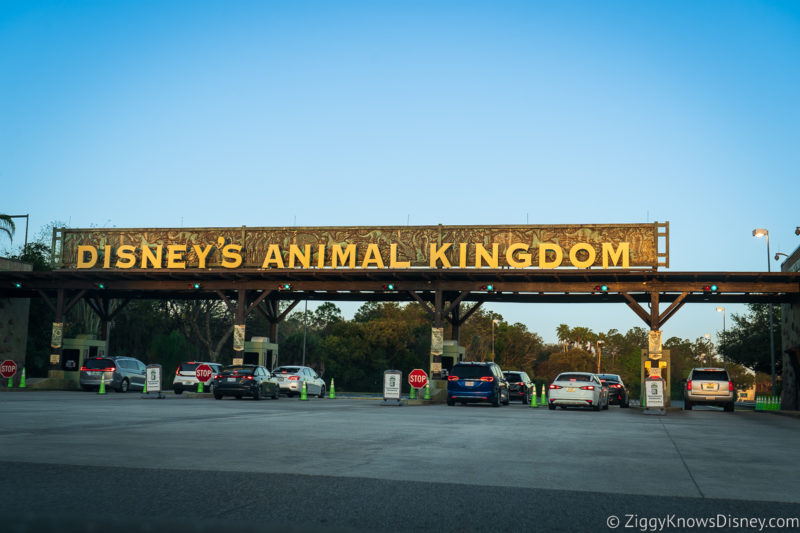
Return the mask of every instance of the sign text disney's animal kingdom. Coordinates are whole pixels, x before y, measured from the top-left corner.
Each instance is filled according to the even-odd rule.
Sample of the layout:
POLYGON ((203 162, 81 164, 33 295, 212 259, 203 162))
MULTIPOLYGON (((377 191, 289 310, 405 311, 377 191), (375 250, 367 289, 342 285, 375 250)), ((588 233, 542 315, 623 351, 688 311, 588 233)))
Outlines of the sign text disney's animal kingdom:
POLYGON ((285 269, 339 268, 363 269, 444 268, 530 268, 553 269, 561 267, 582 268, 655 268, 668 265, 668 223, 648 224, 584 225, 442 226, 252 228, 248 227, 232 228, 132 229, 104 228, 55 230, 56 268, 101 269, 183 269, 236 268, 285 269), (666 251, 659 252, 659 241, 665 242, 666 251))

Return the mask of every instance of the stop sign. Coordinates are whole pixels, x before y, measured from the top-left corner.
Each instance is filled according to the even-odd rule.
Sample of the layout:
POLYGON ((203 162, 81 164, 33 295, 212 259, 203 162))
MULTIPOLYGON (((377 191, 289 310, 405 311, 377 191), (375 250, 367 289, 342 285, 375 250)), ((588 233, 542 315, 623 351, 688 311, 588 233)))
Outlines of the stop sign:
POLYGON ((210 366, 206 364, 199 364, 196 369, 196 376, 198 380, 206 384, 212 377, 213 372, 210 366))
POLYGON ((17 366, 15 362, 11 360, 4 360, 0 365, 0 375, 4 378, 10 378, 14 376, 17 370, 17 366))
POLYGON ((424 370, 420 369, 413 369, 409 374, 408 381, 409 385, 417 389, 424 388, 428 382, 428 378, 427 374, 424 370))

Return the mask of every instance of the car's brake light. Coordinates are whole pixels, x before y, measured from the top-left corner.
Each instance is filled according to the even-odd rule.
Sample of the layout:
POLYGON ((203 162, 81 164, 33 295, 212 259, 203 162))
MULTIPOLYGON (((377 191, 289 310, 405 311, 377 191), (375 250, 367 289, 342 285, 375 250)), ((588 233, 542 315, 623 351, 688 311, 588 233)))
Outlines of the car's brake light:
POLYGON ((480 380, 483 382, 492 382, 494 381, 494 377, 489 376, 485 376, 480 378, 480 380))
POLYGON ((525 385, 524 382, 518 382, 517 384, 518 386, 523 387, 525 385))
POLYGON ((728 389, 729 391, 733 391, 734 389, 733 383, 734 382, 730 381, 728 383, 729 388, 728 389))
POLYGON ((80 371, 87 371, 106 372, 114 372, 116 369, 116 367, 98 368, 90 368, 83 366, 85 367, 81 367, 80 371))
POLYGON ((300 377, 298 376, 292 376, 288 377, 288 380, 292 381, 296 381, 300 380, 300 377))
POLYGON ((614 384, 612 385, 611 386, 611 387, 616 388, 621 388, 623 387, 619 384, 614 384))
POLYGON ((253 380, 253 376, 248 375, 246 376, 242 376, 243 379, 249 380, 253 380))
POLYGON ((221 379, 222 375, 215 375, 214 378, 215 380, 220 379, 221 379))
POLYGON ((452 375, 450 376, 448 376, 448 381, 458 381, 460 377, 452 375))
POLYGON ((591 385, 589 386, 584 386, 580 387, 580 389, 585 390, 594 390, 595 388, 595 387, 591 385))
POLYGON ((687 390, 692 390, 692 380, 688 380, 687 383, 687 390))
POLYGON ((549 384, 549 389, 561 389, 562 387, 557 385, 551 384, 550 386, 549 384))
POLYGON ((176 368, 175 376, 176 375, 180 375, 180 367, 176 368))

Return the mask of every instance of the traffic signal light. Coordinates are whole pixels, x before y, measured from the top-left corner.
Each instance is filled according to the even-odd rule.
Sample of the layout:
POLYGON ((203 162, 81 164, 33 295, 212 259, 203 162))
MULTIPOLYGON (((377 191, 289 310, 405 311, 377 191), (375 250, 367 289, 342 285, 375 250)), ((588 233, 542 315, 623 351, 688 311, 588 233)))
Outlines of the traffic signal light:
POLYGON ((715 284, 707 284, 703 286, 703 291, 706 293, 710 293, 717 292, 719 287, 715 284))
POLYGON ((279 290, 290 290, 291 288, 291 284, 287 283, 282 283, 284 284, 280 284, 278 287, 279 290))
POLYGON ((481 288, 480 288, 482 291, 493 292, 495 289, 493 284, 488 284, 481 286, 481 288))
POLYGON ((393 283, 383 284, 383 289, 386 290, 392 291, 395 290, 395 286, 393 283))
POLYGON ((20 282, 15 282, 14 285, 14 287, 20 289, 18 288, 22 288, 22 283, 20 282))
POLYGON ((98 289, 105 289, 105 287, 104 283, 100 282, 95 283, 95 284, 98 289))
POLYGON ((594 287, 594 292, 607 292, 608 290, 608 286, 604 284, 602 285, 598 285, 594 287))
POLYGON ((192 288, 196 290, 201 288, 201 287, 200 283, 193 283, 192 286, 192 288))

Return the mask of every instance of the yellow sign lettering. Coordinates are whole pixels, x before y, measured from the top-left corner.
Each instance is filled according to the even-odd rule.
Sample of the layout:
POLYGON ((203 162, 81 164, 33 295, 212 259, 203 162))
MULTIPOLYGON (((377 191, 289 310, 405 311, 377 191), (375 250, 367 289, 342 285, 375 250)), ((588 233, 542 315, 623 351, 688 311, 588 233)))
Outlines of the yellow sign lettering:
POLYGON ((349 268, 355 268, 356 258, 356 244, 348 244, 343 251, 341 245, 335 243, 332 247, 331 267, 337 268, 339 264, 343 265, 348 264, 349 268))
POLYGON ((84 268, 92 268, 96 263, 98 258, 98 254, 97 250, 94 246, 84 245, 79 245, 78 249, 77 268, 81 269, 84 268), (86 256, 87 252, 89 254, 89 258, 90 259, 86 260, 86 256))
POLYGON ((577 243, 571 248, 569 253, 570 261, 575 268, 587 268, 594 264, 596 253, 593 247, 586 243, 577 243), (582 250, 586 251, 588 255, 587 259, 583 260, 578 260, 578 252, 582 250))
POLYGON ((544 269, 553 269, 561 266, 563 259, 563 251, 559 245, 550 243, 539 243, 539 268, 544 269), (552 252, 555 256, 554 260, 550 261, 547 260, 547 252, 552 252))
POLYGON ((136 262, 135 247, 131 245, 123 245, 118 248, 117 255, 118 258, 115 265, 118 268, 124 269, 128 269, 133 268, 136 262))
POLYGON ((527 252, 529 248, 528 244, 518 243, 514 243, 508 247, 506 254, 506 262, 513 268, 526 268, 531 266, 532 262, 532 257, 530 253, 519 253, 519 261, 514 255, 518 250, 527 252))
POLYGON ((268 246, 267 252, 263 263, 261 268, 270 268, 270 265, 274 263, 274 267, 282 269, 285 268, 283 260, 279 246, 274 244, 268 246))
POLYGON ((186 263, 184 258, 187 248, 185 244, 171 244, 167 246, 167 269, 186 269, 186 263))
POLYGON ((385 265, 380 254, 379 248, 377 244, 372 243, 368 244, 366 252, 360 268, 367 268, 373 262, 377 268, 385 268, 385 265))
POLYGON ((620 242, 615 252, 612 244, 603 242, 602 245, 602 268, 609 268, 609 259, 612 261, 614 266, 619 266, 620 256, 622 260, 622 268, 629 268, 630 243, 626 242, 620 242))

